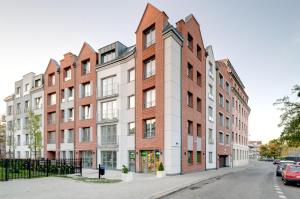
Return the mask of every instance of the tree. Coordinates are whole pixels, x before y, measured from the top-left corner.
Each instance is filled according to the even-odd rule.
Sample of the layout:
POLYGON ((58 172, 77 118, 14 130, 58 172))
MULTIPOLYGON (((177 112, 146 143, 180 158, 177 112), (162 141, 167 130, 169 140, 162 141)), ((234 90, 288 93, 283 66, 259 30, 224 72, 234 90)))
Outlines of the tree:
POLYGON ((296 85, 292 90, 292 94, 296 95, 296 101, 291 101, 290 97, 286 96, 281 99, 279 99, 273 104, 279 107, 280 105, 279 110, 283 112, 280 117, 281 120, 279 124, 280 127, 283 127, 283 130, 281 134, 281 140, 285 141, 289 146, 294 147, 299 147, 300 145, 300 101, 299 103, 300 95, 300 86, 296 85))
POLYGON ((35 114, 31 111, 28 114, 28 121, 27 130, 29 134, 29 142, 28 146, 30 150, 30 157, 33 151, 34 153, 34 157, 36 160, 37 156, 37 153, 40 153, 43 146, 42 145, 42 134, 40 130, 40 123, 41 119, 40 116, 35 114))
POLYGON ((267 144, 262 144, 264 145, 260 145, 259 149, 260 153, 260 156, 263 157, 270 157, 269 154, 269 149, 267 144))
POLYGON ((277 158, 281 157, 282 153, 284 147, 283 144, 280 139, 274 139, 265 144, 260 146, 260 156, 262 157, 266 157, 270 158, 271 157, 276 159, 277 158))

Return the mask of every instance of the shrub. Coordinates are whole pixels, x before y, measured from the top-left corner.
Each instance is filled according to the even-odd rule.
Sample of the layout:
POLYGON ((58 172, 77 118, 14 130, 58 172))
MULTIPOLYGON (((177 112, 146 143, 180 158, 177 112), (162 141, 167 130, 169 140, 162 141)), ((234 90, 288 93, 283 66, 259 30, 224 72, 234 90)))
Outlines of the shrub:
POLYGON ((164 171, 164 167, 162 162, 160 162, 158 169, 158 171, 164 171))
POLYGON ((128 169, 125 165, 122 165, 122 173, 126 173, 124 174, 128 173, 129 170, 128 169))

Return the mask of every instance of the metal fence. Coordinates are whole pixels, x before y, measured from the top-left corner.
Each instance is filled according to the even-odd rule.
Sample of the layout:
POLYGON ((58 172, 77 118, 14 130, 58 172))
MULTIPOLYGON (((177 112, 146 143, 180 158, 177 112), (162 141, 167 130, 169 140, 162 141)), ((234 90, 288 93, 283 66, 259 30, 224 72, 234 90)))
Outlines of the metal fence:
POLYGON ((21 179, 21 178, 25 179, 41 177, 45 177, 59 175, 63 175, 79 173, 82 176, 82 159, 66 159, 54 160, 42 159, 38 160, 28 159, 0 159, 0 181, 7 181, 11 179, 21 179))

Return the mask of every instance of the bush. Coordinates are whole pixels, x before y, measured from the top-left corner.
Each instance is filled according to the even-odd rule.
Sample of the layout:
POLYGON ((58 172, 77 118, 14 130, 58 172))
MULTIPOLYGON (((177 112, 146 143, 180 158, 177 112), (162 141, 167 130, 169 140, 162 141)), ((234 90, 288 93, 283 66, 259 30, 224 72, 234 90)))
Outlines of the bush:
POLYGON ((160 162, 158 169, 158 171, 164 171, 164 167, 162 162, 160 162))
POLYGON ((129 170, 125 165, 122 165, 122 173, 123 173, 127 174, 129 170))

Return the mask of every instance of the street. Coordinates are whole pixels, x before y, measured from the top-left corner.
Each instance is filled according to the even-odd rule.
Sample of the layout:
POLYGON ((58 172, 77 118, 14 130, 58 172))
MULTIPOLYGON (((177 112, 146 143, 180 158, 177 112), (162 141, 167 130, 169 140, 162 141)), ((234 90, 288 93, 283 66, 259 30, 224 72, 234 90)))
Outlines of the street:
POLYGON ((250 167, 242 171, 227 174, 221 177, 217 178, 210 179, 197 184, 163 198, 166 199, 183 199, 181 198, 190 199, 194 198, 213 199, 273 199, 277 198, 288 199, 295 199, 300 197, 300 186, 285 186, 281 181, 281 177, 276 177, 274 172, 275 168, 271 162, 258 162, 254 161, 250 167))

